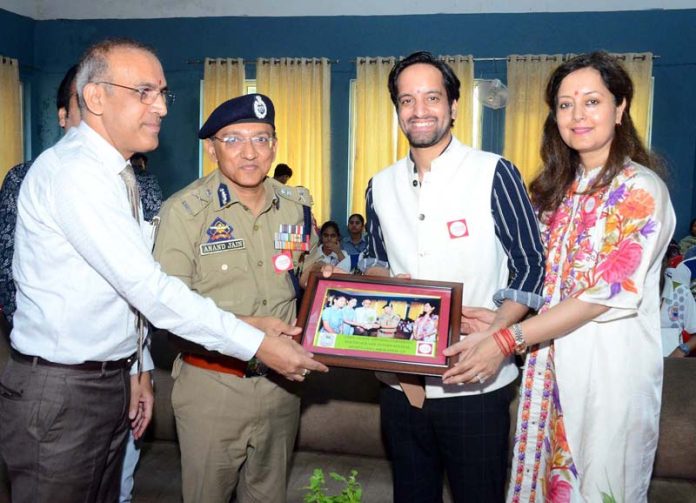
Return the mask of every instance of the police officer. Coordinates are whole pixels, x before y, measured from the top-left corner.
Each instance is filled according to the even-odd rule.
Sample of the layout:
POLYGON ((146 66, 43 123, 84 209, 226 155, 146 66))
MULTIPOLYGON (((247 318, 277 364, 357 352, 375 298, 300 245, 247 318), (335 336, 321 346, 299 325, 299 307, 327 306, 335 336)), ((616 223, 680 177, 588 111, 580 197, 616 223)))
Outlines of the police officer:
MULTIPOLYGON (((207 152, 219 167, 214 172, 194 182, 167 200, 161 211, 161 222, 154 255, 167 273, 178 277, 194 290, 214 300, 218 306, 239 316, 275 316, 291 324, 295 316, 298 288, 296 272, 300 255, 316 244, 316 236, 311 231, 311 197, 306 189, 285 186, 266 176, 275 158, 277 143, 274 122, 274 108, 270 99, 260 93, 230 99, 214 110, 199 132, 207 152)), ((285 502, 287 473, 299 422, 299 398, 258 362, 245 362, 217 354, 197 352, 179 355, 173 373, 175 381, 172 398, 181 450, 184 502, 228 502, 236 486, 238 501, 285 502)))

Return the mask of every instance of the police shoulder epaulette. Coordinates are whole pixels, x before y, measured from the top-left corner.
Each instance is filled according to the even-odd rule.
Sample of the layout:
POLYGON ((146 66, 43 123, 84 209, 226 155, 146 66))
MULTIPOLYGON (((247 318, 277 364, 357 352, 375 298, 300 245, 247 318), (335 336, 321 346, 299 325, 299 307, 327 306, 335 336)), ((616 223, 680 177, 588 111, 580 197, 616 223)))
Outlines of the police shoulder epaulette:
POLYGON ((207 187, 199 187, 182 195, 180 199, 180 203, 188 214, 195 216, 212 203, 213 196, 212 191, 207 187))
POLYGON ((312 196, 307 188, 300 186, 295 187, 283 185, 275 189, 277 195, 285 199, 307 206, 313 206, 313 201, 312 196))

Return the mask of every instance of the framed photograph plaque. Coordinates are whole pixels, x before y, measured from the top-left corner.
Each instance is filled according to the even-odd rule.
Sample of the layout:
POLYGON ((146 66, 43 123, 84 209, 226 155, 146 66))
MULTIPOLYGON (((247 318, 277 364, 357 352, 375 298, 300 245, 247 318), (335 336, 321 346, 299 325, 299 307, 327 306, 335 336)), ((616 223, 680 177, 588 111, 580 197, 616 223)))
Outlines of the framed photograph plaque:
POLYGON ((304 329, 296 340, 306 349, 315 354, 315 358, 326 365, 437 376, 442 374, 453 364, 441 351, 459 338, 462 285, 456 283, 370 276, 336 275, 326 278, 319 273, 313 273, 309 279, 297 322, 304 329))

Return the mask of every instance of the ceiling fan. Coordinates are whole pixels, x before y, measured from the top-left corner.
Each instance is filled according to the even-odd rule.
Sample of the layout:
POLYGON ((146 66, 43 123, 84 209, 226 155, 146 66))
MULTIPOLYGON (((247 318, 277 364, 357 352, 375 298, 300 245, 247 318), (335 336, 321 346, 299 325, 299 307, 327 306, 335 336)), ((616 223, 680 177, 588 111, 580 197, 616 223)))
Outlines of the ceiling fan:
POLYGON ((483 79, 478 81, 478 100, 486 107, 493 109, 499 109, 505 107, 508 99, 508 88, 498 79, 483 79))

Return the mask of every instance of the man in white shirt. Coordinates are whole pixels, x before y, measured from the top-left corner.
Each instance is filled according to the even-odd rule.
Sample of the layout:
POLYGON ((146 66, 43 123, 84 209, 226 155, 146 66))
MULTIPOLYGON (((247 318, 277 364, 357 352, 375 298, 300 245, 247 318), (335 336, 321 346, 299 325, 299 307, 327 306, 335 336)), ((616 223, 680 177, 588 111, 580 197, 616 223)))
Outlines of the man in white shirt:
POLYGON ((0 379, 0 452, 8 466, 14 502, 115 502, 118 497, 120 467, 130 419, 134 433, 142 434, 151 417, 153 403, 149 380, 127 376, 137 348, 136 310, 156 325, 218 352, 246 360, 254 356, 288 379, 301 381, 310 370, 328 370, 287 336, 299 331, 275 318, 238 318, 189 290, 180 280, 165 275, 149 253, 153 229, 143 222, 141 210, 135 219, 128 196, 129 158, 136 152, 148 152, 157 147, 160 124, 172 100, 161 65, 152 51, 136 42, 124 40, 106 41, 89 48, 81 62, 76 79, 83 122, 37 159, 20 189, 13 273, 17 288, 17 306, 11 338, 12 356, 0 379))
MULTIPOLYGON (((0 260, 2 267, 0 274, 0 295, 5 313, 11 323, 15 302, 15 291, 11 267, 14 248, 14 234, 17 217, 17 198, 21 184, 31 165, 31 161, 13 167, 8 173, 0 191, 0 221, 2 221, 0 253, 0 260)), ((57 94, 57 122, 64 132, 73 127, 80 126, 81 116, 77 97, 76 76, 78 65, 73 65, 66 73, 59 86, 57 94)), ((132 501, 133 476, 141 451, 136 447, 133 435, 129 435, 121 478, 119 503, 126 503, 132 501)), ((131 374, 135 373, 139 370, 148 374, 155 367, 150 358, 146 357, 141 369, 131 368, 131 374)), ((140 195, 144 205, 145 197, 151 190, 143 190, 141 185, 140 195)))

